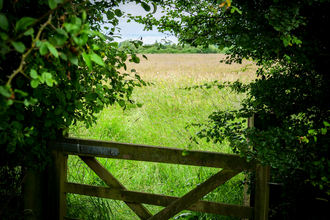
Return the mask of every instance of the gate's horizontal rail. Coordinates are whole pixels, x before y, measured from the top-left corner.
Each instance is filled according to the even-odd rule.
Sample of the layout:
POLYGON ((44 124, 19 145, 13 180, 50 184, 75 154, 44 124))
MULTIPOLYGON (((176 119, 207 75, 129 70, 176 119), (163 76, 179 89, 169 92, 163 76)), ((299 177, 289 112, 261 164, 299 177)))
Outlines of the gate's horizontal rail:
MULTIPOLYGON (((106 187, 92 186, 88 185, 66 182, 64 184, 64 192, 69 193, 91 196, 104 198, 118 200, 128 202, 135 202, 152 205, 161 206, 165 207, 172 203, 180 197, 162 195, 147 193, 126 190, 126 189, 113 189, 106 187)), ((222 215, 230 216, 234 217, 241 218, 253 219, 254 209, 253 207, 244 206, 221 203, 203 201, 199 200, 188 208, 186 209, 193 211, 222 215)))
POLYGON ((64 154, 95 157, 103 157, 116 159, 135 160, 140 161, 155 162, 188 165, 211 167, 238 170, 247 170, 251 171, 255 170, 255 162, 253 161, 247 162, 245 158, 238 155, 203 151, 187 150, 185 156, 182 155, 184 149, 154 146, 133 144, 105 141, 100 141, 84 139, 70 138, 64 138, 59 142, 50 143, 50 149, 63 151, 64 154), (111 148, 113 153, 113 151, 119 151, 118 156, 108 155, 98 153, 100 147, 107 148, 111 148), (78 146, 90 146, 98 147, 98 152, 90 153, 92 152, 84 152, 74 149, 80 149, 78 146), (76 148, 71 146, 77 145, 76 148), (70 146, 66 148, 65 146, 70 146))

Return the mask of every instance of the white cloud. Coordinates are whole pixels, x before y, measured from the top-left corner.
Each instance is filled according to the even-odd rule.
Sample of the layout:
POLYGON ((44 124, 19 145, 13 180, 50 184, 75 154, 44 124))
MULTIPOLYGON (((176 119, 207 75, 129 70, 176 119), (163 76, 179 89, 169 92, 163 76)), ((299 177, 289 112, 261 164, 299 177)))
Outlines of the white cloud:
POLYGON ((164 41, 162 40, 171 41, 173 43, 177 44, 178 42, 177 38, 175 37, 167 37, 165 35, 161 36, 144 36, 143 39, 143 43, 146 44, 151 44, 155 43, 156 39, 158 43, 162 42, 164 43, 164 41))

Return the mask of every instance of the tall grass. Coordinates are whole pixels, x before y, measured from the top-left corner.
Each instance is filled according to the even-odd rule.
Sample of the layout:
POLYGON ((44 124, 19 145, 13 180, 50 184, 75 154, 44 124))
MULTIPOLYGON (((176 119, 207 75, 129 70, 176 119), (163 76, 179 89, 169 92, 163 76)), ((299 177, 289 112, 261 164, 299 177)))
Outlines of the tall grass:
MULTIPOLYGON (((133 99, 137 103, 144 104, 140 108, 135 104, 129 104, 125 110, 118 105, 111 106, 100 113, 97 124, 91 128, 87 129, 81 124, 72 127, 70 135, 75 137, 170 147, 231 153, 226 144, 220 145, 200 140, 198 144, 190 140, 199 129, 192 127, 186 128, 190 123, 201 123, 207 121, 207 116, 216 110, 234 109, 239 107, 244 95, 235 95, 229 89, 219 90, 215 88, 207 90, 201 88, 189 91, 182 88, 202 84, 216 80, 223 81, 234 81, 238 79, 244 83, 253 79, 256 67, 246 60, 242 65, 226 65, 219 62, 223 55, 215 54, 159 54, 155 55, 149 54, 147 60, 141 58, 141 64, 134 64, 128 63, 128 70, 135 69, 141 77, 154 85, 135 89, 133 99), (242 68, 247 68, 246 72, 242 72, 242 68)), ((100 158, 101 163, 129 190, 177 196, 182 196, 204 181, 220 169, 209 168, 130 161, 100 158)), ((89 219, 138 219, 130 209, 122 202, 75 195, 68 195, 68 216, 89 219)), ((239 175, 203 198, 205 200, 235 204, 242 204, 243 197, 241 182, 243 176, 239 175)), ((102 186, 106 185, 77 158, 72 156, 69 160, 69 172, 68 177, 69 181, 102 186)), ((184 211, 172 219, 235 219, 228 217, 184 211)), ((162 207, 145 205, 154 214, 162 209, 162 207)))

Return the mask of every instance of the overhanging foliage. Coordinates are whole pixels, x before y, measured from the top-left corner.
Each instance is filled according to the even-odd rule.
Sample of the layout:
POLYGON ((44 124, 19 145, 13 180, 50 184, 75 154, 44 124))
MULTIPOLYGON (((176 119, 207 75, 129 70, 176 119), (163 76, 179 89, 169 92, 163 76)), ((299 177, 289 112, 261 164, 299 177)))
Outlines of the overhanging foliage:
POLYGON ((258 78, 248 85, 243 86, 239 83, 234 84, 232 88, 238 92, 247 92, 248 96, 243 102, 241 108, 232 112, 222 111, 216 112, 210 115, 208 124, 201 125, 201 131, 197 136, 218 142, 228 139, 233 149, 251 158, 255 158, 264 164, 271 165, 275 174, 274 180, 281 181, 298 189, 306 187, 310 184, 317 187, 324 193, 330 193, 330 161, 326 155, 329 155, 330 101, 330 92, 329 87, 330 81, 329 66, 330 62, 329 43, 330 35, 325 24, 330 22, 329 13, 330 1, 286 1, 280 0, 268 1, 264 0, 252 1, 235 0, 231 1, 180 1, 164 0, 157 3, 165 7, 166 15, 158 19, 149 14, 143 17, 139 16, 135 17, 136 21, 145 24, 146 30, 156 27, 161 31, 169 31, 178 37, 181 43, 188 43, 192 45, 217 45, 221 48, 233 46, 226 60, 222 61, 228 63, 236 62, 240 64, 243 58, 252 58, 260 67, 256 74, 258 78), (274 116, 277 123, 270 125, 268 129, 254 128, 245 128, 242 124, 242 120, 254 115, 258 115, 263 120, 274 116))

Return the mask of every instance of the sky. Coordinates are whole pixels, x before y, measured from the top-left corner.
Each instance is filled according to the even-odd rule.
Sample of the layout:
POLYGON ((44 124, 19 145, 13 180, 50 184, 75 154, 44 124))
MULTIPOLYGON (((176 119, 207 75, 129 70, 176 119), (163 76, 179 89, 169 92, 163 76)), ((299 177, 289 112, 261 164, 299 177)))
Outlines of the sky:
MULTIPOLYGON (((139 24, 133 21, 129 23, 127 23, 127 18, 120 17, 119 20, 119 26, 121 29, 120 34, 122 39, 116 38, 115 37, 115 41, 119 42, 124 41, 129 39, 134 40, 136 40, 142 37, 142 40, 144 45, 148 44, 152 44, 156 42, 155 41, 159 42, 163 39, 169 40, 177 44, 178 41, 176 37, 172 36, 170 36, 170 37, 163 33, 158 32, 156 28, 155 27, 153 31, 143 31, 144 25, 139 24)), ((133 2, 124 5, 120 5, 119 9, 120 9, 126 13, 129 13, 133 15, 145 15, 148 13, 140 6, 142 5, 138 5, 133 2)), ((154 15, 160 18, 162 14, 160 9, 158 9, 154 15)), ((151 7, 153 7, 152 4, 151 7)), ((114 34, 117 35, 117 33, 114 34)))

